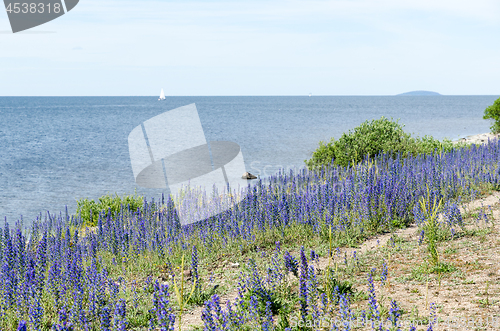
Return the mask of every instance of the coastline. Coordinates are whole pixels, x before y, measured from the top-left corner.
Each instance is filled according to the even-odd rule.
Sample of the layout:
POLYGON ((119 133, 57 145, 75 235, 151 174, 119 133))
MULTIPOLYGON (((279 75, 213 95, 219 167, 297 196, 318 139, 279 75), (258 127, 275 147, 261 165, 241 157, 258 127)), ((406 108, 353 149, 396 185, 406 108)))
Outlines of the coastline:
POLYGON ((500 134, 487 133, 483 133, 483 134, 472 135, 453 141, 455 143, 464 143, 462 142, 468 143, 483 144, 488 143, 488 140, 496 139, 500 137, 500 134))
MULTIPOLYGON (((171 327, 186 330, 198 330, 219 322, 217 313, 229 315, 229 301, 237 313, 239 328, 258 329, 271 323, 281 324, 281 314, 289 314, 290 321, 303 321, 300 309, 301 288, 307 266, 308 293, 319 293, 319 284, 335 285, 333 294, 341 296, 343 311, 327 311, 315 317, 323 326, 342 319, 350 323, 379 323, 375 315, 361 315, 373 308, 372 302, 378 302, 378 310, 400 312, 391 323, 426 325, 431 321, 421 316, 437 316, 444 326, 430 324, 434 330, 461 329, 463 319, 481 327, 499 326, 496 319, 499 300, 498 265, 500 204, 498 200, 498 143, 471 148, 465 159, 461 153, 451 153, 450 158, 434 157, 435 163, 415 158, 412 172, 400 162, 391 162, 395 167, 380 166, 374 173, 378 176, 365 176, 363 171, 348 169, 328 183, 314 174, 278 178, 270 184, 259 182, 253 199, 245 199, 230 217, 217 216, 216 222, 186 228, 178 227, 174 204, 169 203, 159 212, 151 207, 130 217, 123 210, 118 217, 101 217, 98 227, 78 229, 62 215, 40 221, 23 235, 6 225, 1 241, 7 253, 14 247, 27 247, 23 251, 12 249, 25 263, 10 263, 8 254, 2 254, 0 261, 13 272, 2 271, 1 275, 7 286, 0 287, 0 296, 12 299, 0 319, 0 330, 16 330, 12 325, 35 324, 29 310, 20 316, 17 309, 41 306, 39 316, 45 325, 57 326, 69 319, 65 309, 54 303, 52 286, 34 287, 27 300, 21 296, 23 287, 19 274, 25 271, 25 280, 69 288, 58 300, 71 300, 74 292, 88 299, 67 308, 73 314, 81 314, 85 319, 74 322, 75 329, 98 328, 103 318, 89 308, 101 305, 111 321, 139 330, 159 326, 166 313, 171 327), (255 288, 262 291, 278 288, 274 302, 285 303, 274 316, 267 300, 265 318, 255 319, 257 309, 246 301, 262 302, 245 296, 255 288), (442 200, 448 200, 440 217, 435 218, 443 228, 444 239, 436 244, 437 260, 429 250, 430 237, 425 214, 436 215, 442 200), (192 286, 189 302, 168 299, 184 300, 177 287, 183 288, 192 286), (76 277, 54 277, 74 268, 76 277), (160 299, 165 301, 163 311, 151 310, 160 299), (441 198, 431 198, 429 187, 443 194, 441 198), (276 275, 264 283, 263 276, 270 270, 276 275), (421 175, 429 169, 429 163, 437 175, 421 175), (338 283, 348 290, 347 294, 337 292, 338 283), (355 213, 364 219, 348 218, 355 213), (111 289, 102 286, 104 281, 112 285, 111 289), (330 230, 326 234, 313 228, 330 230), (95 295, 96 291, 103 293, 103 298, 95 295), (380 192, 391 192, 390 197, 380 192)), ((310 295, 305 306, 310 313, 317 305, 336 306, 338 302, 310 295)), ((484 141, 487 134, 466 137, 484 141)), ((306 321, 312 321, 312 316, 307 312, 306 321)))

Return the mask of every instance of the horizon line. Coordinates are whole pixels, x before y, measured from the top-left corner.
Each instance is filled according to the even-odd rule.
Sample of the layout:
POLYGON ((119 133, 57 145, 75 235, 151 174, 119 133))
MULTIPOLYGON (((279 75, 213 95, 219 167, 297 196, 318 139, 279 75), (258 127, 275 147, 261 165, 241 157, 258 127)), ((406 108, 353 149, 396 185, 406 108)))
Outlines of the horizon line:
MULTIPOLYGON (((369 94, 323 95, 313 95, 309 96, 309 94, 279 95, 174 95, 166 96, 166 98, 189 97, 361 97, 366 96, 366 97, 389 96, 412 97, 430 97, 453 96, 497 96, 497 94, 449 94, 427 95, 405 95, 409 92, 405 92, 400 94, 369 94)), ((25 95, 4 95, 0 97, 0 98, 17 97, 35 98, 56 97, 146 97, 157 98, 157 95, 33 95, 29 96, 25 95)))

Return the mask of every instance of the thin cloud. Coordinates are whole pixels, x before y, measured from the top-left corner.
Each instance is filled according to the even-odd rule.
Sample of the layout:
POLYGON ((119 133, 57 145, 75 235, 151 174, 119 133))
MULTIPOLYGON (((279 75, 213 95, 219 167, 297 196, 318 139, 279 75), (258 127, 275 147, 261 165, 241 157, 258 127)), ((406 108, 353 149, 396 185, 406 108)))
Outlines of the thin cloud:
MULTIPOLYGON (((141 94, 135 90, 143 87, 145 81, 152 85, 166 77, 171 84, 168 88, 175 94, 183 95, 232 94, 289 94, 304 88, 318 94, 388 94, 400 92, 402 82, 416 82, 447 94, 468 93, 491 93, 500 72, 496 62, 500 55, 500 47, 495 42, 500 24, 499 1, 478 0, 473 5, 470 1, 390 0, 297 1, 227 1, 85 0, 70 14, 46 24, 46 29, 56 30, 57 34, 47 35, 1 36, 2 55, 11 58, 1 62, 0 71, 8 69, 17 85, 9 84, 4 87, 8 92, 28 81, 32 71, 24 70, 30 62, 26 57, 37 55, 36 63, 40 71, 61 67, 70 68, 75 71, 57 71, 59 82, 78 75, 81 93, 105 95, 109 84, 104 84, 99 92, 93 82, 114 79, 118 73, 128 78, 111 85, 122 93, 141 94)), ((55 90, 46 94, 60 94, 55 90)))
POLYGON ((351 17, 370 15, 390 15, 395 12, 415 14, 422 13, 451 16, 455 17, 496 22, 500 21, 500 2, 496 0, 477 0, 473 2, 469 0, 336 0, 332 1, 310 0, 254 1, 243 2, 227 1, 162 1, 154 0, 132 1, 104 1, 88 0, 84 9, 88 13, 109 13, 108 9, 116 10, 117 19, 119 15, 127 14, 139 20, 141 16, 145 19, 158 19, 163 20, 166 16, 174 20, 194 20, 210 18, 241 18, 279 21, 320 19, 330 17, 341 17, 347 15, 351 17))

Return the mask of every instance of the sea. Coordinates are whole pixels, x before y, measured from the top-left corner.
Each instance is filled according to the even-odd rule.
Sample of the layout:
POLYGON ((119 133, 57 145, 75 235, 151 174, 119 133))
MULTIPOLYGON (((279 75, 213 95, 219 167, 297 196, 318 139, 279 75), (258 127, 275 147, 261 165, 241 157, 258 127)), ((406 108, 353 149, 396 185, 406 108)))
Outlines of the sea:
POLYGON ((11 224, 21 220, 26 227, 36 216, 65 213, 66 207, 70 214, 75 213, 78 199, 84 198, 95 199, 107 194, 138 194, 157 201, 164 194, 169 194, 168 189, 147 189, 136 185, 129 153, 128 136, 134 128, 151 118, 173 109, 195 103, 207 141, 230 141, 239 143, 247 171, 264 178, 280 171, 301 168, 320 142, 338 138, 364 121, 384 117, 400 121, 406 131, 417 136, 431 135, 438 139, 447 138, 454 140, 471 135, 489 132, 490 122, 482 118, 484 109, 495 101, 499 96, 291 96, 167 97, 165 101, 158 101, 157 97, 0 97, 0 217, 11 224))

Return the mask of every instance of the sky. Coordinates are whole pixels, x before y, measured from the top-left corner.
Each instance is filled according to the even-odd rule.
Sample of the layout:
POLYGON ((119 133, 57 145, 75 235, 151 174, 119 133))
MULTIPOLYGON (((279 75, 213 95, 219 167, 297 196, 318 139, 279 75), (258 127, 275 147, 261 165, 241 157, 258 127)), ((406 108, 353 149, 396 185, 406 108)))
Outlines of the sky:
POLYGON ((500 86, 500 1, 496 0, 277 0, 228 1, 100 0, 81 0, 75 8, 60 18, 26 31, 12 34, 6 11, 0 11, 0 96, 158 96, 162 87, 167 96, 294 95, 391 95, 414 90, 434 91, 447 95, 499 95, 500 86))

